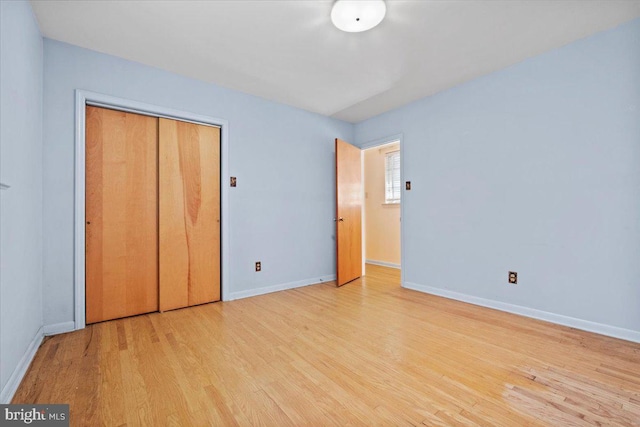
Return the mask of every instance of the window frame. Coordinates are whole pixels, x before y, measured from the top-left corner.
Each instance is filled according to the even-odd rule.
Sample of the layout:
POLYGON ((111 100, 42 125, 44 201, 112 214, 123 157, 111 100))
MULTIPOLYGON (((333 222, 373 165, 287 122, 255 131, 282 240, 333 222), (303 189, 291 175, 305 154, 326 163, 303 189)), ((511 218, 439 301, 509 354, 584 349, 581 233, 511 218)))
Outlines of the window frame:
POLYGON ((400 149, 385 152, 385 163, 384 167, 385 173, 385 180, 384 184, 385 196, 384 205, 400 205, 402 196, 401 173, 401 166, 400 149), (389 164, 391 160, 392 164, 390 166, 389 164), (393 197, 396 195, 397 193, 397 197, 393 197))

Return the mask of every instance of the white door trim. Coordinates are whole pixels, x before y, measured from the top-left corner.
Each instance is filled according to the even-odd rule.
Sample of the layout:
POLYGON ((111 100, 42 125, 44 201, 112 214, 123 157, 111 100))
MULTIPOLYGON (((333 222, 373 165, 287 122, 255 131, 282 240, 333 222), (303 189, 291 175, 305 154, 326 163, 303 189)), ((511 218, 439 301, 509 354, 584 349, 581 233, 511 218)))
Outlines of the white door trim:
POLYGON ((85 311, 85 194, 86 187, 85 164, 85 124, 86 104, 98 106, 145 115, 168 118, 220 127, 221 133, 221 297, 224 302, 230 296, 229 284, 229 188, 226 184, 229 180, 229 126, 227 120, 139 102, 83 90, 76 90, 75 97, 75 177, 74 260, 74 290, 75 306, 74 324, 76 330, 84 328, 86 324, 85 311))
MULTIPOLYGON (((403 133, 399 133, 371 141, 366 142, 359 146, 361 150, 363 183, 362 190, 362 200, 364 200, 364 150, 388 144, 397 141, 400 143, 400 175, 401 185, 404 185, 404 152, 403 133)), ((400 214, 401 218, 401 262, 400 266, 401 276, 401 285, 404 286, 405 246, 405 229, 404 224, 405 198, 405 191, 403 188, 402 193, 400 206, 401 212, 400 214)), ((363 255, 366 249, 366 233, 362 232, 362 239, 363 255)), ((362 214, 362 221, 363 227, 366 227, 365 209, 363 207, 362 214)), ((363 256, 363 273, 365 269, 366 257, 363 256)))

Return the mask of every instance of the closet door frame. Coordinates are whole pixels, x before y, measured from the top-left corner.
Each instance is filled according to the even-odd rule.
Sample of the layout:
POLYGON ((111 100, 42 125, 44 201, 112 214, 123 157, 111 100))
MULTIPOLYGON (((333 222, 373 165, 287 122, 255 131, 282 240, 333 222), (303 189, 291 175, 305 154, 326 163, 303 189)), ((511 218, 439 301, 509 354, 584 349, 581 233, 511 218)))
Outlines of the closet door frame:
POLYGON ((221 185, 220 192, 221 214, 220 234, 221 240, 221 301, 227 301, 230 293, 228 288, 229 284, 229 186, 224 184, 229 183, 228 155, 229 151, 228 120, 207 116, 139 102, 83 90, 75 90, 75 180, 74 257, 74 330, 84 329, 86 325, 85 308, 86 310, 85 291, 85 210, 86 178, 85 174, 86 152, 85 129, 87 105, 106 108, 150 116, 177 120, 218 127, 220 128, 220 179, 221 185))

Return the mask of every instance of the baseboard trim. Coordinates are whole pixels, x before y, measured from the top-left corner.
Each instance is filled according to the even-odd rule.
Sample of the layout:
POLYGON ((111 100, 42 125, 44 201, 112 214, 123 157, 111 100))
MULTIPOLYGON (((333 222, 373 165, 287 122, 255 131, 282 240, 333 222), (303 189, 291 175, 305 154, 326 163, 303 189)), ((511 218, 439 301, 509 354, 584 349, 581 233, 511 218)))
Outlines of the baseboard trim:
POLYGON ((70 332, 75 330, 75 321, 70 321, 54 324, 44 326, 44 335, 47 336, 55 335, 70 332))
POLYGON ((383 261, 380 261, 367 259, 366 258, 365 263, 370 264, 387 267, 398 269, 401 269, 401 265, 399 264, 392 263, 383 261))
POLYGON ((640 343, 640 331, 636 331, 604 324, 557 314, 527 307, 469 295, 461 293, 409 282, 405 282, 402 286, 405 288, 439 296, 460 301, 528 317, 553 323, 603 335, 633 342, 640 343))
POLYGON ((291 282, 254 289, 244 291, 232 292, 229 297, 228 301, 251 297, 265 294, 279 291, 292 289, 306 286, 331 281, 336 280, 336 275, 326 275, 320 277, 291 282))
POLYGON ((23 356, 0 393, 0 404, 10 404, 38 349, 43 340, 44 334, 43 326, 37 332, 32 340, 23 356))

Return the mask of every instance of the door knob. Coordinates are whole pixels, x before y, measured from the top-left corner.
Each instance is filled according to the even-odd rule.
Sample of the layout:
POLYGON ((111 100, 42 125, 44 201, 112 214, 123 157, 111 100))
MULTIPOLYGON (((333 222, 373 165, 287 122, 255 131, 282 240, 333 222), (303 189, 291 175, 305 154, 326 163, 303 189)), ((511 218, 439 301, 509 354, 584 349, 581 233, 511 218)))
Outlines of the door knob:
POLYGON ((344 220, 341 216, 339 219, 340 222, 343 222, 344 220))

